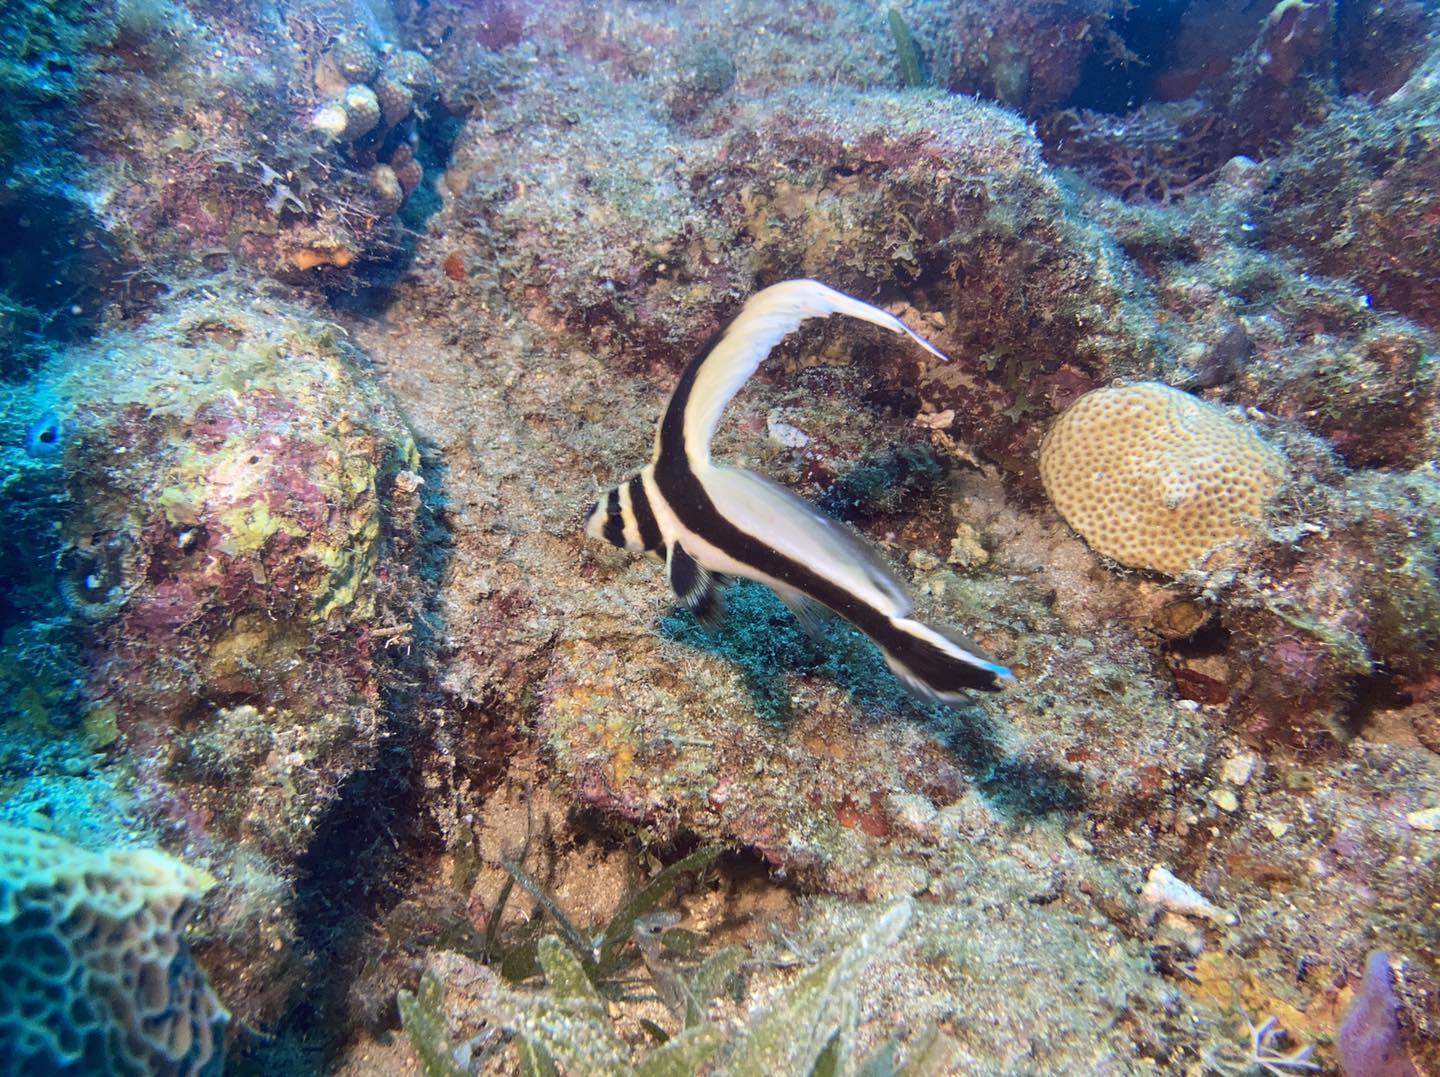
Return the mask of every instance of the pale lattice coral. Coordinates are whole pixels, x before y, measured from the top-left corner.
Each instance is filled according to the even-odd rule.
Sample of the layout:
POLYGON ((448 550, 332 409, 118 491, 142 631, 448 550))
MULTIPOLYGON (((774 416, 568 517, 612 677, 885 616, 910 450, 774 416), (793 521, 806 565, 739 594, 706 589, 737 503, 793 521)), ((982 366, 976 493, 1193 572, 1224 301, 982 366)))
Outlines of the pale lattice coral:
POLYGON ((187 1075, 219 1074, 223 1060, 223 1034, 228 1015, 191 957, 184 933, 195 899, 214 882, 207 876, 154 849, 91 853, 48 833, 0 825, 0 1051, 4 1072, 187 1075))
POLYGON ((1083 396, 1061 415, 1041 446, 1040 473, 1046 492, 1064 519, 1097 551, 1125 565, 1176 575, 1201 564, 1203 556, 1216 547, 1244 537, 1284 477, 1283 458, 1251 429, 1219 407, 1157 382, 1099 389, 1083 396))

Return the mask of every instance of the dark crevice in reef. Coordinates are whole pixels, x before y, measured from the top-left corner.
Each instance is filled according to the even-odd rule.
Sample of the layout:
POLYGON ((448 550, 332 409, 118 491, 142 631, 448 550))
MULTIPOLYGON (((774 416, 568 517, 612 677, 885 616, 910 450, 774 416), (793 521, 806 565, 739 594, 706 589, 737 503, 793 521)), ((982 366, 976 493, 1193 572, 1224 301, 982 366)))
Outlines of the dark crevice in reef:
POLYGON ((1228 652, 1231 633, 1214 617, 1198 627, 1191 635, 1172 641, 1170 648, 1174 655, 1183 660, 1194 660, 1214 656, 1222 656, 1228 652))
POLYGON ((1385 670, 1377 670, 1355 680, 1352 699, 1345 716, 1345 727, 1351 734, 1356 734, 1373 720, 1378 711, 1393 710, 1405 707, 1413 702, 1412 696, 1397 685, 1391 674, 1385 670))
POLYGON ((821 494, 817 504, 827 514, 848 522, 858 522, 878 516, 894 515, 907 510, 913 501, 931 501, 945 480, 946 470, 930 445, 921 443, 902 447, 890 453, 866 459, 852 466, 821 494))
POLYGON ((13 381, 32 373, 53 347, 86 338, 96 330, 103 312, 101 296, 102 283, 122 276, 122 267, 104 245, 100 223, 87 212, 62 197, 31 192, 24 198, 0 200, 0 275, 0 379, 13 381))
POLYGON ((413 624, 409 646, 391 655, 394 663, 382 683, 386 731, 372 765, 349 775, 315 826, 308 848, 296 861, 294 910, 299 933, 296 943, 307 973, 293 988, 281 1022, 263 1035, 242 1033, 227 1071, 239 1074, 318 1074, 328 1072, 359 1024, 357 1000, 393 1010, 394 987, 387 985, 372 999, 363 982, 389 952, 384 927, 387 918, 412 892, 414 880, 432 875, 431 865, 446 849, 426 809, 425 765, 437 753, 435 715, 453 702, 436 687, 430 671, 445 634, 435 607, 435 583, 442 578, 452 545, 440 521, 445 507, 442 470, 428 463, 421 468, 429 495, 420 506, 420 529, 425 547, 391 601, 413 624))
POLYGON ((413 744, 420 731, 396 729, 374 767, 348 778, 337 802, 318 827, 316 839, 299 864, 301 875, 297 883, 297 919, 302 929, 301 943, 309 957, 314 974, 289 1012, 286 1031, 297 1041, 331 1052, 339 1049, 349 1028, 350 987, 358 973, 367 932, 406 896, 406 881, 415 876, 414 867, 443 851, 435 835, 426 833, 419 811, 422 795, 413 744))
POLYGON ((414 271, 417 250, 429 227, 430 219, 444 207, 437 181, 450 164, 454 146, 463 125, 460 118, 445 114, 433 116, 418 124, 412 116, 388 136, 381 157, 386 160, 397 146, 411 146, 424 171, 420 185, 411 193, 396 215, 403 227, 394 246, 365 261, 359 274, 335 284, 326 291, 327 302, 335 309, 360 316, 380 316, 395 298, 395 288, 414 271))
POLYGON ((1082 68, 1080 80, 1068 101, 1061 107, 1116 114, 1130 111, 1153 96, 1155 75, 1173 59, 1175 41, 1190 0, 1160 0, 1132 5, 1128 11, 1112 20, 1108 27, 1116 40, 1111 48, 1098 48, 1092 52, 1082 68), (1128 59, 1119 58, 1122 49, 1130 55, 1128 59))

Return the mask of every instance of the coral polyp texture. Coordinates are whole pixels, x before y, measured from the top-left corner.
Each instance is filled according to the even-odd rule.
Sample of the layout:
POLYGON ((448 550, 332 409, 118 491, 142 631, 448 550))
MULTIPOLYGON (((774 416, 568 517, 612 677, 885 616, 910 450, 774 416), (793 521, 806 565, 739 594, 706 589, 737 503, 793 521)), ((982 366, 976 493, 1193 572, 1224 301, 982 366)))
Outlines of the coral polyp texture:
POLYGON ((1217 406, 1160 383, 1141 383, 1095 390, 1074 403, 1054 424, 1040 449, 1040 473, 1045 490, 1061 515, 1096 551, 1124 565, 1176 575, 1200 566, 1210 551, 1249 536, 1252 523, 1284 479, 1283 459, 1260 436, 1217 406))
POLYGON ((144 849, 92 853, 48 833, 0 824, 0 1065, 8 1074, 97 1073, 165 1077, 197 1077, 221 1072, 228 1014, 191 955, 185 932, 198 899, 215 881, 160 851, 144 849))

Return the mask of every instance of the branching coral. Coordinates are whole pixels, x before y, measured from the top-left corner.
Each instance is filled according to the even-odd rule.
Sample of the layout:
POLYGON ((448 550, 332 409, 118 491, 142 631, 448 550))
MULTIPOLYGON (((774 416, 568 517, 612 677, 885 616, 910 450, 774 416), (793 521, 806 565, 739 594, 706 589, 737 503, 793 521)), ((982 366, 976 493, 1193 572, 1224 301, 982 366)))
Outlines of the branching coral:
POLYGON ((1211 137, 1216 121, 1215 114, 1182 106, 1160 106, 1137 109, 1124 116, 1112 116, 1085 109, 1065 109, 1051 113, 1036 124, 1048 159, 1055 164, 1075 169, 1091 181, 1127 201, 1169 205, 1180 201, 1202 189, 1229 155, 1211 137))

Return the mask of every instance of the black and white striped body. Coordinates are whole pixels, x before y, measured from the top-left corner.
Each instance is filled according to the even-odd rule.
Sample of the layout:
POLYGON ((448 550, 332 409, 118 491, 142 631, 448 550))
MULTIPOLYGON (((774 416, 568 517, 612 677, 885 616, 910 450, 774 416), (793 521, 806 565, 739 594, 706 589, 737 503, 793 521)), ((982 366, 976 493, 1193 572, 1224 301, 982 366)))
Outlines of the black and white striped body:
POLYGON ((911 618, 912 604, 896 576, 856 534, 782 487, 751 472, 712 464, 709 444, 725 407, 779 340, 808 318, 843 312, 909 336, 938 356, 936 351, 893 316, 813 281, 786 281, 753 296, 712 347, 685 368, 660 424, 652 462, 627 483, 615 488, 589 512, 585 527, 589 536, 635 552, 649 551, 664 557, 673 589, 703 621, 719 617, 718 585, 728 576, 749 578, 770 586, 803 621, 811 622, 821 606, 844 618, 878 644, 892 670, 912 689, 931 698, 954 700, 966 689, 995 689, 1013 676, 966 641, 911 618))

